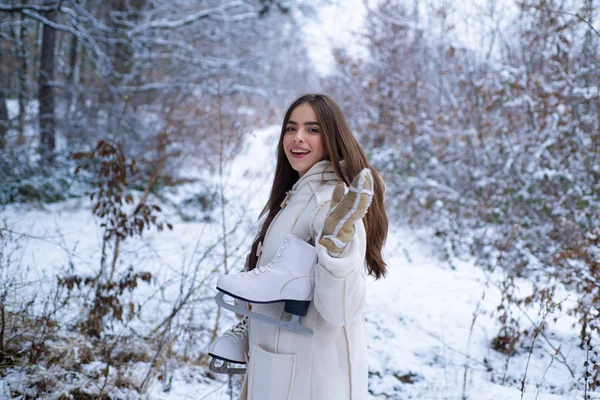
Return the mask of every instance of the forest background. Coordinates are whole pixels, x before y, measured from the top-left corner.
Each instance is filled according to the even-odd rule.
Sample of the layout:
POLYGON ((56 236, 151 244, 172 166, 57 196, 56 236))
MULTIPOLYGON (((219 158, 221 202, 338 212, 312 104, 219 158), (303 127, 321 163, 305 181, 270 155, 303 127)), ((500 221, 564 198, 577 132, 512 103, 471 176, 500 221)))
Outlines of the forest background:
MULTIPOLYGON (((159 0, 76 0, 4 1, 0 6, 0 396, 19 398, 138 398, 171 391, 174 371, 190 367, 198 385, 227 384, 227 397, 239 390, 239 380, 213 376, 207 369, 206 345, 231 321, 214 308, 214 280, 219 274, 241 269, 259 212, 248 212, 254 189, 231 194, 232 163, 260 130, 280 124, 285 107, 301 93, 326 92, 339 103, 373 163, 387 181, 386 203, 391 223, 417 233, 434 251, 440 270, 454 271, 467 259, 500 294, 493 309, 472 311, 470 338, 477 319, 487 313, 496 323, 486 346, 507 360, 522 354, 527 361, 539 350, 550 354, 545 365, 561 364, 568 384, 559 390, 587 398, 600 386, 597 346, 600 312, 600 3, 596 0, 482 0, 469 3, 469 11, 449 0, 385 0, 360 3, 361 22, 330 49, 318 39, 331 31, 332 5, 351 13, 343 2, 308 0, 163 1, 159 0), (158 250, 144 242, 144 234, 176 241, 184 234, 193 237, 193 245, 182 247, 180 265, 166 273, 158 250), (94 249, 87 252, 65 240, 76 221, 90 214, 94 249), (552 327, 566 320, 572 336, 563 339, 580 349, 574 360, 551 336, 552 327), (61 215, 67 222, 51 232, 34 230, 23 221, 61 215), (51 264, 45 255, 60 253, 63 261, 51 264), (41 242, 45 252, 31 250, 41 242)), ((371 396, 401 399, 402 386, 415 384, 411 374, 371 370, 371 396), (383 375, 397 380, 380 390, 375 382, 383 375)), ((466 399, 470 362, 490 372, 488 379, 516 388, 523 398, 528 374, 512 381, 497 378, 485 359, 476 361, 466 352, 461 396, 466 399)), ((240 175, 250 183, 257 176, 240 175)))

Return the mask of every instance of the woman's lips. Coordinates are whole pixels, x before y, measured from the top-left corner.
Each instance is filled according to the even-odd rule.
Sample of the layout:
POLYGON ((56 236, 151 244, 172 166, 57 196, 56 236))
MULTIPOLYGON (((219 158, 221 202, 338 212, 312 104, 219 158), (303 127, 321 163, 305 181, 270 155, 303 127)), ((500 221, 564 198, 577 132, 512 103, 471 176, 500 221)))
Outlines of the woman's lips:
POLYGON ((303 158, 310 154, 310 151, 306 149, 301 148, 297 147, 299 148, 292 148, 290 151, 290 153, 294 159, 299 159, 303 158), (299 152, 294 152, 294 151, 298 151, 299 152))
POLYGON ((309 155, 311 153, 293 153, 291 152, 292 157, 296 159, 304 158, 305 157, 309 155))

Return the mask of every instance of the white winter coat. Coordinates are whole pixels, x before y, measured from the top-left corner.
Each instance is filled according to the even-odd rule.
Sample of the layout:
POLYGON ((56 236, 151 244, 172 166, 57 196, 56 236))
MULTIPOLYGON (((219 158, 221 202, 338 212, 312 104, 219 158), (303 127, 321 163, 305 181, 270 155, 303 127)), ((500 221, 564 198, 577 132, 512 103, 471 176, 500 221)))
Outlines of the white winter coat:
MULTIPOLYGON (((315 331, 313 336, 304 335, 253 319, 249 320, 249 360, 241 400, 362 400, 368 397, 368 366, 364 311, 366 292, 366 270, 365 265, 366 235, 363 223, 359 221, 356 225, 356 233, 340 258, 331 257, 325 248, 317 243, 318 262, 315 268, 315 285, 314 298, 305 317, 300 317, 300 323, 315 331)), ((322 230, 334 186, 339 181, 328 160, 316 164, 299 179, 293 187, 287 204, 275 218, 267 232, 258 265, 266 265, 275 255, 283 237, 290 233, 313 243, 322 230)), ((254 304, 251 310, 279 318, 285 318, 283 303, 268 304, 254 304)))

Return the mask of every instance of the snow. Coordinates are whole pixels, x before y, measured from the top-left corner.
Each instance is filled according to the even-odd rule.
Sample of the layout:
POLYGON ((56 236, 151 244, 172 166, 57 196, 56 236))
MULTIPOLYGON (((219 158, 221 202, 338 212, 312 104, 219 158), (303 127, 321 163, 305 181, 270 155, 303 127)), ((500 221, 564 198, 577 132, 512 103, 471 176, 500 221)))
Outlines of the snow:
POLYGON ((318 6, 318 13, 311 13, 300 10, 296 11, 295 16, 302 28, 303 39, 313 65, 320 74, 326 75, 331 73, 335 61, 331 50, 341 45, 353 56, 364 54, 364 50, 356 39, 356 35, 362 30, 366 9, 363 0, 335 0, 318 6))
POLYGON ((581 96, 587 100, 598 97, 600 96, 600 91, 599 87, 597 87, 591 86, 593 87, 582 88, 578 88, 578 87, 573 89, 573 94, 577 96, 581 96))
MULTIPOLYGON (((387 278, 377 281, 369 279, 366 315, 369 344, 370 398, 419 399, 460 399, 463 395, 472 400, 521 399, 520 381, 527 372, 524 399, 552 400, 582 398, 581 383, 572 378, 564 365, 552 357, 553 352, 546 341, 538 337, 528 365, 529 349, 522 349, 509 358, 491 349, 490 343, 500 327, 494 314, 501 297, 497 284, 502 277, 474 266, 473 260, 454 260, 450 263, 437 260, 425 233, 413 231, 392 221, 385 251, 389 272, 387 278)), ((210 277, 206 271, 219 260, 208 259, 209 265, 193 275, 192 271, 199 256, 195 249, 220 240, 219 223, 182 222, 173 213, 167 216, 174 225, 174 231, 148 232, 143 239, 126 241, 121 254, 123 265, 131 264, 153 273, 153 284, 140 284, 134 295, 146 301, 146 312, 128 326, 114 328, 126 333, 129 328, 140 334, 146 333, 168 314, 181 293, 181 281, 173 280, 183 274, 190 285, 210 277)), ((81 273, 92 274, 98 266, 101 235, 86 198, 50 205, 5 207, 2 211, 3 220, 29 234, 21 263, 29 269, 28 280, 50 279, 70 264, 81 273)), ((231 240, 237 242, 244 253, 252 238, 256 219, 267 198, 274 169, 275 149, 280 127, 268 127, 249 135, 246 148, 239 154, 225 174, 227 184, 226 197, 232 201, 228 225, 245 212, 249 222, 231 240)), ((227 397, 228 383, 225 377, 208 374, 205 366, 169 358, 152 377, 144 397, 150 399, 221 399, 227 397)), ((562 317, 559 324, 549 326, 546 336, 555 347, 560 346, 576 376, 581 377, 584 354, 578 347, 577 333, 570 326, 569 317, 562 317)), ((139 385, 150 369, 149 362, 141 360, 129 364, 125 377, 139 385)), ((22 370, 13 370, 0 378, 0 397, 26 379, 22 370)), ((207 343, 205 334, 192 348, 187 349, 194 359, 202 353, 207 343)), ((103 361, 95 361, 85 366, 87 371, 101 371, 104 367, 103 361)), ((219 331, 223 331, 234 319, 224 312, 219 331)), ((41 284, 33 287, 39 295, 48 293, 52 285, 41 284)), ((527 293, 532 284, 523 280, 517 284, 521 294, 527 293)), ((83 310, 70 310, 61 316, 67 321, 83 310)), ((127 397, 133 393, 115 388, 113 395, 127 397)), ((209 311, 217 309, 210 299, 202 303, 209 311)), ((185 344, 173 346, 180 353, 185 344)), ((63 394, 76 385, 63 387, 63 394)), ((114 378, 118 372, 111 369, 109 375, 114 378)), ((600 398, 594 393, 590 398, 600 398)))
MULTIPOLYGON (((527 351, 510 359, 508 371, 503 370, 506 357, 490 348, 490 342, 500 326, 490 313, 500 302, 500 291, 491 285, 487 285, 489 277, 469 262, 454 260, 455 270, 446 267, 432 255, 431 248, 416 235, 401 227, 393 227, 387 248, 390 273, 382 282, 371 282, 367 313, 370 342, 370 370, 380 372, 383 378, 371 377, 371 387, 397 388, 399 398, 432 399, 461 399, 465 369, 467 369, 466 397, 470 399, 520 399, 519 385, 526 368, 527 351), (413 374, 419 379, 415 384, 399 385, 389 374, 401 376, 413 374), (506 385, 495 384, 501 379, 507 373, 506 385), (472 332, 469 331, 475 314, 476 319, 472 332)), ((582 395, 571 391, 566 369, 555 364, 545 373, 550 357, 537 349, 528 368, 525 399, 570 399, 582 395)), ((568 328, 562 332, 557 329, 554 334, 562 334, 567 353, 576 351, 571 332, 568 328)))
MULTIPOLYGON (((370 398, 503 400, 514 399, 559 400, 583 398, 585 352, 580 349, 578 333, 573 327, 574 319, 561 312, 550 316, 546 330, 527 348, 517 349, 516 354, 508 357, 492 349, 491 342, 500 329, 497 306, 501 303, 501 271, 487 271, 475 266, 475 260, 440 260, 427 232, 415 231, 390 220, 390 230, 385 251, 389 272, 386 278, 378 281, 369 278, 366 315, 369 352, 370 398), (565 358, 554 356, 558 347, 565 358), (519 390, 525 378, 525 391, 519 390)), ((210 176, 204 171, 186 171, 189 176, 201 176, 210 190, 216 193, 223 182, 227 206, 225 226, 228 231, 239 225, 229 236, 227 249, 220 248, 222 233, 219 206, 208 212, 212 223, 204 222, 201 211, 189 222, 172 208, 164 206, 164 218, 175 226, 173 231, 146 231, 142 239, 128 239, 121 248, 120 269, 133 264, 137 271, 151 271, 153 278, 150 284, 140 283, 131 299, 144 306, 139 318, 108 328, 112 333, 143 337, 168 316, 175 304, 196 286, 207 285, 208 289, 198 292, 182 314, 194 323, 194 329, 181 328, 171 348, 179 357, 161 358, 161 364, 154 368, 149 360, 140 359, 124 364, 122 371, 109 367, 110 380, 120 375, 138 387, 152 371, 143 396, 149 399, 227 399, 229 383, 226 377, 213 375, 198 360, 205 350, 210 329, 214 326, 216 306, 213 302, 215 271, 223 272, 222 257, 225 249, 229 255, 229 270, 239 270, 257 227, 256 220, 267 199, 274 170, 275 148, 280 127, 272 126, 249 133, 244 148, 221 176, 210 176), (216 243, 218 249, 204 257, 203 250, 216 243)), ((16 276, 26 288, 9 294, 7 304, 23 304, 31 298, 46 299, 52 294, 57 275, 75 274, 92 275, 99 269, 102 234, 87 197, 49 205, 12 205, 0 209, 0 222, 25 235, 19 239, 21 253, 9 270, 0 270, 0 284, 16 276)), ((363 0, 331 1, 314 15, 307 9, 296 14, 314 66, 325 76, 333 67, 332 47, 343 46, 355 55, 362 55, 360 43, 352 34, 362 29, 365 8, 363 0)), ((450 20, 456 24, 456 33, 469 47, 483 49, 490 45, 480 32, 503 31, 501 19, 511 14, 511 6, 503 4, 497 15, 481 16, 482 0, 451 3, 450 20)), ((40 377, 65 374, 58 368, 40 371, 33 366, 5 369, 0 377, 0 397, 10 397, 11 389, 26 387, 27 382, 40 377)), ((105 362, 98 358, 82 366, 82 375, 76 374, 55 393, 56 398, 74 388, 94 390, 95 382, 90 377, 106 368, 105 362)), ((92 345, 75 335, 72 341, 51 343, 53 349, 72 348, 72 362, 81 362, 81 350, 92 345)), ((85 311, 82 299, 55 315, 66 327, 85 311)), ((191 184, 166 195, 176 203, 203 193, 206 187, 191 184)), ((523 328, 542 322, 535 309, 515 315, 523 328)), ((532 176, 537 179, 572 178, 557 169, 536 169, 532 176)), ((499 72, 502 82, 513 83, 522 74, 516 69, 502 68, 499 72)), ((154 355, 152 346, 140 340, 127 349, 142 354, 154 355)), ((573 94, 588 99, 598 97, 598 88, 573 88, 573 94)), ((111 397, 136 398, 138 393, 134 389, 112 388, 111 397)), ((532 282, 517 280, 515 289, 522 297, 531 291, 532 282)), ((506 102, 505 106, 517 107, 533 100, 526 96, 506 102)), ((219 333, 235 320, 225 312, 221 316, 219 333)), ((420 184, 455 193, 434 180, 428 179, 420 184)), ((566 310, 572 304, 574 295, 562 293, 566 310)), ((17 102, 8 101, 10 118, 17 114, 17 102)), ((484 188, 490 181, 484 175, 477 183, 484 188)), ((513 158, 506 161, 505 169, 510 169, 513 158)), ((597 393, 588 394, 590 399, 600 399, 597 393)), ((438 199, 435 207, 443 207, 444 203, 438 199)), ((594 165, 593 171, 600 172, 600 165, 594 165)))

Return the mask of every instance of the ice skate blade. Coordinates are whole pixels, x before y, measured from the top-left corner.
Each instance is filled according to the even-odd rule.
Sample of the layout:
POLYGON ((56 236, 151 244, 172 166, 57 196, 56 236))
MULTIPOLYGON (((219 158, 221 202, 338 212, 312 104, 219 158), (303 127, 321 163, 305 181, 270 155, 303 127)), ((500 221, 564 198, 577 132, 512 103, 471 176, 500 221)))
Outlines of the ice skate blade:
POLYGON ((229 367, 229 361, 224 360, 212 357, 212 358, 209 364, 209 370, 216 373, 229 374, 246 374, 246 368, 235 368, 229 367), (222 361, 221 365, 217 365, 217 360, 222 361))
POLYGON ((220 306, 232 312, 246 316, 252 319, 256 319, 269 324, 275 325, 288 330, 311 336, 315 333, 313 330, 305 327, 299 323, 299 316, 291 314, 292 317, 290 321, 284 321, 255 312, 248 310, 243 302, 236 304, 227 303, 224 299, 225 293, 219 292, 215 298, 216 303, 220 306))

